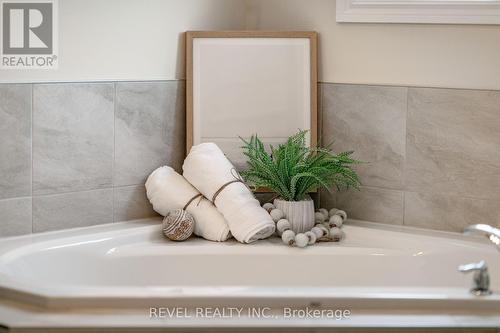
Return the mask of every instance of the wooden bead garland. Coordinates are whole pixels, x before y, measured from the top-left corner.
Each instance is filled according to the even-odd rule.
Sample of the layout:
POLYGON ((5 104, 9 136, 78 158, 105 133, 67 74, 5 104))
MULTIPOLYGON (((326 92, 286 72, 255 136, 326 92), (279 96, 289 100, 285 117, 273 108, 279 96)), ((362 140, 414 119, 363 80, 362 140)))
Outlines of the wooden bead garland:
POLYGON ((309 242, 309 240, 308 236, 303 233, 300 233, 295 236, 295 246, 302 248, 307 246, 309 242))
POLYGON ((275 209, 277 208, 273 209, 269 212, 269 213, 274 222, 277 222, 284 217, 284 212, 279 209, 275 209))
POLYGON ((279 235, 281 235, 284 231, 289 229, 291 228, 291 224, 288 220, 284 219, 280 219, 277 223, 276 225, 276 229, 279 235))
POLYGON ((318 212, 322 213, 325 219, 326 220, 329 216, 329 212, 328 210, 324 208, 320 208, 319 210, 318 208, 318 212))
POLYGON ((266 203, 262 207, 267 210, 276 223, 276 228, 277 232, 281 237, 284 244, 301 248, 312 245, 318 241, 330 241, 337 242, 343 239, 345 235, 341 228, 344 222, 347 218, 345 211, 333 208, 329 211, 321 207, 315 214, 316 225, 311 230, 304 233, 300 233, 296 234, 291 228, 291 224, 286 218, 280 209, 276 209, 274 205, 270 203, 266 203))
POLYGON ((324 214, 321 212, 316 212, 315 215, 315 222, 318 223, 322 223, 324 222, 326 218, 324 214))
POLYGON ((186 211, 182 209, 178 209, 169 212, 165 217, 163 221, 162 227, 164 235, 171 240, 176 241, 181 241, 185 240, 190 237, 194 230, 195 223, 195 219, 191 214, 186 211))
POLYGON ((337 215, 334 215, 330 217, 329 222, 329 227, 333 227, 335 226, 340 228, 342 226, 343 222, 343 218, 341 216, 337 215))
POLYGON ((311 231, 307 231, 309 232, 305 232, 305 234, 308 238, 308 245, 311 245, 315 243, 317 239, 316 234, 311 231))
POLYGON ((276 208, 274 205, 275 204, 270 203, 266 203, 262 206, 268 213, 272 212, 270 211, 276 208))

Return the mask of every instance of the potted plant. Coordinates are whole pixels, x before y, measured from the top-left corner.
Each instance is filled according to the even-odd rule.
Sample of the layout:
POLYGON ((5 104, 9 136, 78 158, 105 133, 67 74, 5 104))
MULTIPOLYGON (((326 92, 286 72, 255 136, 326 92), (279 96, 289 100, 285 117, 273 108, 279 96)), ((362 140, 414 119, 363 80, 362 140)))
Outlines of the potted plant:
POLYGON ((248 158, 247 162, 248 168, 241 173, 246 182, 255 187, 264 187, 276 192, 278 196, 274 201, 274 205, 283 212, 290 223, 293 231, 298 233, 308 231, 314 226, 315 220, 314 204, 308 193, 324 188, 330 192, 333 186, 340 190, 352 187, 356 188, 360 185, 357 173, 350 167, 359 162, 351 157, 352 151, 336 154, 330 149, 331 144, 324 147, 307 147, 305 138, 307 131, 301 131, 290 137, 287 141, 276 148, 271 145, 269 154, 256 134, 248 140, 241 138, 244 143, 242 148, 244 155, 248 158))

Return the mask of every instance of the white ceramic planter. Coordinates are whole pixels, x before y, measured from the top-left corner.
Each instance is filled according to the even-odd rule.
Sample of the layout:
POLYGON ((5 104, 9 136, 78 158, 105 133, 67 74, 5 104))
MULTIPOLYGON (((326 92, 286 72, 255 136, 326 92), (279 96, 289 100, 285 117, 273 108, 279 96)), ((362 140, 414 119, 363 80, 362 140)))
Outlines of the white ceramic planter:
POLYGON ((315 217, 314 202, 309 196, 307 198, 301 201, 287 201, 280 199, 275 199, 274 202, 275 207, 283 211, 286 219, 290 222, 292 230, 297 233, 302 233, 308 231, 314 227, 315 217))

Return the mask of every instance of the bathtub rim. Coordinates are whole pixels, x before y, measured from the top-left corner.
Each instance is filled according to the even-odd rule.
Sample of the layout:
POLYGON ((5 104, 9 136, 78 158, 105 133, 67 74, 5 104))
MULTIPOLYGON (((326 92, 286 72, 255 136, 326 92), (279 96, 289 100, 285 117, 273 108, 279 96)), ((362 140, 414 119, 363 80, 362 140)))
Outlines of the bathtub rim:
MULTIPOLYGON (((126 229, 151 226, 156 225, 160 226, 162 221, 162 217, 151 217, 147 218, 108 223, 89 226, 72 228, 26 234, 4 237, 0 237, 0 256, 3 255, 4 251, 9 249, 12 242, 21 242, 21 245, 27 245, 33 243, 32 237, 40 238, 41 241, 52 240, 58 236, 68 237, 92 234, 99 232, 107 232, 126 229)), ((463 235, 461 232, 430 229, 404 225, 388 224, 357 219, 348 218, 345 223, 349 225, 364 227, 372 229, 384 230, 408 234, 412 234, 458 240, 486 244, 484 237, 476 235, 463 235)))
MULTIPOLYGON (((144 316, 145 307, 155 306, 149 297, 145 303, 138 302, 129 307, 119 308, 118 304, 102 303, 103 307, 95 307, 95 299, 90 298, 72 307, 68 302, 75 302, 70 298, 62 298, 56 299, 18 290, 9 290, 14 293, 13 298, 0 299, 0 323, 12 327, 88 327, 89 323, 97 323, 94 327, 129 327, 126 323, 138 327, 170 327, 174 328, 213 327, 365 327, 498 327, 500 323, 499 307, 500 303, 500 294, 487 299, 469 295, 466 291, 450 290, 449 294, 457 296, 443 301, 432 292, 427 296, 417 293, 389 298, 386 292, 382 297, 361 295, 356 299, 351 292, 348 299, 323 294, 324 298, 323 305, 345 305, 347 301, 351 301, 352 308, 362 310, 363 314, 350 322, 302 321, 298 320, 278 321, 268 324, 263 323, 255 319, 239 323, 209 320, 204 322, 199 320, 184 322, 153 322, 144 316), (131 315, 130 321, 124 323, 122 310, 131 315), (11 315, 1 315, 1 309, 7 309, 11 315), (449 304, 454 304, 456 309, 446 309, 449 304), (386 306, 380 306, 380 300, 386 301, 386 306), (110 315, 103 318, 102 311, 110 315), (471 310, 464 314, 464 307, 471 310), (412 303, 407 309, 403 306, 412 303), (437 314, 437 309, 443 310, 437 314), (51 319, 47 321, 46 316, 51 319)), ((19 246, 18 242, 27 245, 40 241, 47 241, 55 238, 88 235, 95 233, 159 225, 160 218, 152 218, 73 229, 53 231, 44 233, 11 237, 0 240, 0 256, 6 247, 19 246)), ((350 220, 350 224, 364 227, 468 241, 485 245, 485 239, 468 237, 457 233, 381 224, 364 221, 350 220)), ((303 306, 305 300, 310 301, 311 295, 309 290, 307 295, 298 296, 291 300, 288 292, 286 299, 287 305, 303 306)), ((186 296, 179 304, 194 304, 198 300, 186 296)), ((207 302, 213 303, 213 294, 199 300, 202 307, 207 302)), ((256 297, 254 289, 254 301, 262 306, 262 298, 256 297)), ((165 299, 159 299, 157 305, 165 306, 165 299)), ((338 296, 339 290, 330 289, 330 293, 334 293, 338 296)), ((232 303, 233 299, 228 298, 224 301, 232 303)))
MULTIPOLYGON (((0 286, 0 294, 10 300, 29 304, 43 308, 78 308, 91 306, 98 307, 121 307, 125 304, 132 308, 140 306, 169 302, 178 303, 202 303, 214 298, 214 291, 220 290, 227 291, 222 296, 218 295, 218 299, 224 299, 229 302, 245 298, 245 302, 258 300, 262 302, 280 303, 284 300, 296 299, 299 303, 312 298, 322 303, 329 301, 344 301, 348 299, 356 303, 370 303, 390 300, 395 305, 402 306, 409 301, 432 304, 446 301, 449 302, 475 304, 479 301, 488 307, 500 307, 500 292, 487 297, 479 298, 459 288, 449 288, 445 294, 444 289, 431 287, 422 288, 414 287, 410 293, 408 288, 389 288, 380 292, 369 292, 360 288, 355 291, 345 287, 339 288, 298 287, 292 290, 285 288, 281 289, 274 287, 250 287, 245 291, 236 291, 230 286, 216 288, 185 286, 177 286, 153 288, 156 298, 144 293, 144 287, 114 287, 112 294, 101 295, 99 288, 80 288, 77 292, 71 288, 60 288, 56 291, 52 288, 40 288, 35 292, 32 288, 17 281, 8 281, 0 286), (453 295, 453 297, 443 297, 443 295, 453 295), (125 297, 117 297, 124 294, 128 295, 125 297)), ((24 246, 28 247, 41 243, 62 239, 129 230, 159 226, 160 218, 150 218, 116 223, 11 237, 0 240, 0 257, 13 248, 17 251, 24 246)), ((357 220, 348 220, 350 225, 367 228, 459 240, 485 246, 485 240, 479 237, 469 237, 457 233, 383 224, 357 220)), ((197 239, 196 244, 206 241, 197 239)), ((266 240, 260 243, 266 245, 266 240)))

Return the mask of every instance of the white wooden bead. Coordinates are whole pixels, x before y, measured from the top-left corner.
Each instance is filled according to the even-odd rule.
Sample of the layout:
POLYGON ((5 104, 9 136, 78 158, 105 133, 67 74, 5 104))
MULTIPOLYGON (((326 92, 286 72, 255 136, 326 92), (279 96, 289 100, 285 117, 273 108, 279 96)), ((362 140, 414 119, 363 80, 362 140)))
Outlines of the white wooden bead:
POLYGON ((329 231, 329 227, 326 226, 322 224, 317 224, 315 227, 319 228, 323 232, 322 236, 321 236, 317 238, 321 238, 323 236, 328 236, 329 231))
POLYGON ((284 212, 279 209, 273 209, 270 211, 270 215, 274 222, 276 222, 283 218, 284 216, 284 212))
POLYGON ((331 210, 330 208, 329 215, 330 216, 336 215, 334 214, 339 210, 336 208, 332 208, 331 210))
POLYGON ((316 212, 315 215, 315 222, 317 223, 321 223, 325 221, 325 216, 320 212, 316 212))
POLYGON ((276 209, 275 208, 274 204, 270 203, 266 203, 262 206, 266 211, 270 212, 272 209, 276 209))
POLYGON ((276 226, 277 230, 280 235, 285 231, 290 229, 291 227, 291 226, 290 222, 286 219, 281 219, 277 222, 276 226))
POLYGON ((305 234, 308 238, 308 245, 311 245, 315 243, 317 238, 316 234, 314 232, 310 231, 306 232, 305 233, 305 234))
POLYGON ((329 237, 331 240, 336 242, 341 240, 342 239, 344 235, 343 231, 339 228, 338 227, 335 227, 331 228, 329 233, 329 237))
POLYGON ((295 246, 296 246, 300 248, 306 247, 308 244, 309 240, 308 236, 303 233, 300 233, 295 236, 295 246))
POLYGON ((282 240, 284 244, 289 245, 294 245, 295 241, 295 232, 294 232, 291 230, 287 230, 283 232, 282 236, 282 240))
POLYGON ((341 210, 339 210, 334 214, 340 216, 343 220, 344 222, 347 218, 347 215, 345 211, 341 210))
POLYGON ((329 226, 331 227, 335 227, 333 226, 340 228, 342 226, 343 222, 343 220, 341 216, 337 215, 334 215, 330 217, 329 222, 329 226))
POLYGON ((317 239, 322 238, 320 237, 324 236, 324 232, 321 228, 317 227, 313 227, 311 230, 311 232, 315 234, 316 238, 317 239))
POLYGON ((318 211, 322 213, 325 217, 325 219, 329 217, 329 212, 328 210, 324 208, 320 208, 318 211))

